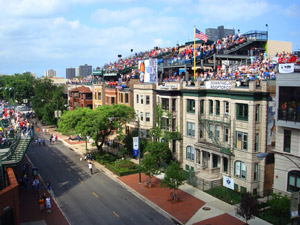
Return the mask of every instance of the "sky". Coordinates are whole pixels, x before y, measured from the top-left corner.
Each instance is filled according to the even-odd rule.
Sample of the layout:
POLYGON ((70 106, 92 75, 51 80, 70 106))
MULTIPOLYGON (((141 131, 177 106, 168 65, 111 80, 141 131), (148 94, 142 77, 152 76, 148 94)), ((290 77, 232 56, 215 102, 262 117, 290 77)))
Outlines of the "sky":
POLYGON ((216 28, 222 24, 226 28, 238 30, 243 34, 251 30, 267 30, 266 24, 268 23, 269 39, 293 42, 293 50, 300 50, 300 0, 294 0, 285 1, 279 0, 215 0, 211 1, 205 0, 0 0, 0 74, 11 74, 27 72, 36 73, 38 77, 43 76, 46 70, 54 69, 59 77, 66 77, 66 68, 72 67, 76 68, 80 65, 89 64, 94 68, 101 67, 106 63, 117 61, 119 54, 126 57, 133 53, 149 50, 156 46, 163 47, 173 47, 177 44, 182 44, 193 39, 194 26, 202 32, 207 28, 216 28))

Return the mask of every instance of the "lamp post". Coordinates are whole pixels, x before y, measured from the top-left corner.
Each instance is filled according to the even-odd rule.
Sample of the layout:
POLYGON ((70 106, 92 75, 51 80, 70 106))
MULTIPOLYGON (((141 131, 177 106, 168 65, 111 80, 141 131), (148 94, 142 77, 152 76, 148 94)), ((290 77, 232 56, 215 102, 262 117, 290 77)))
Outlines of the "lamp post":
POLYGON ((138 115, 137 114, 138 129, 138 154, 139 170, 139 183, 141 183, 141 167, 140 152, 141 152, 140 145, 140 120, 138 115))
POLYGON ((267 41, 268 39, 268 24, 266 24, 267 32, 267 41))

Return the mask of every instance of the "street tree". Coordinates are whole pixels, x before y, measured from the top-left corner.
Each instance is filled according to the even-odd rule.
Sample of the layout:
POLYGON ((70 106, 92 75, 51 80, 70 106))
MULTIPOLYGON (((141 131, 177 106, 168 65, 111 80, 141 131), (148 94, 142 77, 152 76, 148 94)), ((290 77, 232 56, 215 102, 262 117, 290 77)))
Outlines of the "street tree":
POLYGON ((290 207, 290 200, 286 195, 282 195, 282 193, 273 193, 271 199, 268 203, 270 207, 270 211, 272 215, 278 219, 278 224, 281 224, 281 218, 287 216, 285 217, 289 217, 290 207))
POLYGON ((236 209, 237 216, 238 215, 242 217, 246 220, 246 225, 248 221, 249 220, 255 216, 258 215, 258 202, 256 197, 251 195, 251 194, 247 192, 242 195, 242 197, 241 202, 237 208, 236 209))
POLYGON ((149 142, 145 148, 145 152, 146 152, 154 157, 156 166, 159 167, 169 164, 172 158, 172 154, 169 148, 168 143, 158 142, 149 142))
POLYGON ((180 185, 182 185, 184 180, 185 180, 185 176, 180 168, 180 167, 179 163, 173 161, 172 160, 170 164, 165 171, 165 175, 163 180, 161 182, 161 186, 166 186, 172 189, 172 197, 173 201, 177 201, 177 195, 176 191, 177 191, 180 185))
POLYGON ((148 187, 152 187, 152 181, 151 183, 152 178, 154 175, 159 173, 160 172, 160 168, 159 167, 156 163, 156 159, 155 158, 152 154, 146 153, 142 161, 141 168, 143 173, 147 176, 146 180, 146 184, 148 187))
POLYGON ((76 133, 80 133, 84 135, 90 135, 95 142, 95 144, 100 154, 103 154, 103 145, 107 137, 115 132, 119 134, 119 130, 124 130, 124 125, 134 119, 135 115, 134 109, 125 105, 114 104, 116 105, 105 105, 95 109, 96 110, 86 109, 87 110, 75 109, 73 112, 71 111, 66 112, 61 118, 61 120, 58 124, 60 130, 66 133, 71 131, 67 130, 73 129, 76 133), (74 118, 76 118, 75 121, 77 122, 71 122, 69 121, 74 118), (76 114, 79 112, 80 116, 76 114), (70 118, 73 114, 74 117, 70 118))

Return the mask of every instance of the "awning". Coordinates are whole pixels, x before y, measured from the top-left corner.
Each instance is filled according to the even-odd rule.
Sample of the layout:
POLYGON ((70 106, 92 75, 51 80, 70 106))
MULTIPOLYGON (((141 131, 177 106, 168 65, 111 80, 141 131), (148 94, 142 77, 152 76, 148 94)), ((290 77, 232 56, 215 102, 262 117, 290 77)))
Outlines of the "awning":
POLYGON ((106 74, 102 75, 106 77, 109 76, 117 76, 117 73, 108 73, 106 74))

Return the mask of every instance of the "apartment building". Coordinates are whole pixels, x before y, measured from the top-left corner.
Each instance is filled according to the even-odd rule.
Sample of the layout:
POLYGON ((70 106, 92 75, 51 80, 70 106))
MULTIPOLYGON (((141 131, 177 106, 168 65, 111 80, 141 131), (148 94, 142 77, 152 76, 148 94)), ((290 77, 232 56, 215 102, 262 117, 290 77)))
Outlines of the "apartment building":
POLYGON ((275 157, 274 174, 274 191, 290 195, 293 192, 300 192, 300 118, 300 73, 291 73, 289 74, 278 74, 276 80, 276 91, 277 95, 276 102, 277 113, 276 122, 276 144, 274 152, 275 157))

